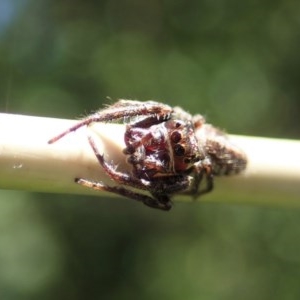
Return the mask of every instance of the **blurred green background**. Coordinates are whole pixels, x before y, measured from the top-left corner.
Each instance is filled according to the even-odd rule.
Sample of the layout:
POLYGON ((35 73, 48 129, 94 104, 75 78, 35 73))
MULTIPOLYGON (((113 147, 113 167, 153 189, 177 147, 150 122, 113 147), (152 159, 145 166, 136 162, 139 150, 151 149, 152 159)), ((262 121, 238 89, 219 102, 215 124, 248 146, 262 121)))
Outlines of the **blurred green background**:
MULTIPOLYGON (((295 0, 257 1, 220 0, 208 1, 159 0, 147 1, 132 0, 116 1, 0 0, 0 112, 68 118, 76 118, 112 101, 106 98, 153 99, 180 106, 193 113, 203 113, 209 121, 231 133, 286 138, 299 138, 300 79, 300 2, 295 0)), ((205 203, 177 203, 170 213, 160 212, 123 198, 116 199, 63 195, 32 194, 14 191, 0 191, 0 299, 267 299, 300 299, 300 211, 296 210, 254 206, 205 203)))

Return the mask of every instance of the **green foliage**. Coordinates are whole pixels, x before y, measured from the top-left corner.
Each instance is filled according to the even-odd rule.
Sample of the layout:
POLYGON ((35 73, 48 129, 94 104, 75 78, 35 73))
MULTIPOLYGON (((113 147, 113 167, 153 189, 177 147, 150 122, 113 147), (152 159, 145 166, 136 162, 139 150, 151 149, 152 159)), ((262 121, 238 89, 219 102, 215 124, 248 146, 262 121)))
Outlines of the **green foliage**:
MULTIPOLYGON (((299 107, 300 88, 298 74, 300 68, 299 47, 299 14, 300 4, 296 1, 185 1, 159 1, 115 0, 99 1, 1 0, 0 5, 0 111, 53 117, 76 118, 114 100, 105 98, 153 99, 181 106, 193 113, 202 113, 211 122, 234 133, 287 138, 299 137, 299 107)), ((51 195, 29 194, 1 191, 0 196, 0 299, 154 299, 300 299, 299 281, 300 220, 298 211, 205 203, 177 203, 170 213, 157 212, 126 199, 104 199, 51 195)))

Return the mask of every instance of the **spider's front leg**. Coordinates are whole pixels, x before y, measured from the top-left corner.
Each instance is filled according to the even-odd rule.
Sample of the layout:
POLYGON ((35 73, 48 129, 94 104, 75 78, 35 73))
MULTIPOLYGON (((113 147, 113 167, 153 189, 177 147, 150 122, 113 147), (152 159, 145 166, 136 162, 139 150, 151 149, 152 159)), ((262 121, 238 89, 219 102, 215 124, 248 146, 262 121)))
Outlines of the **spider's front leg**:
MULTIPOLYGON (((162 194, 155 196, 151 197, 147 195, 140 193, 135 192, 121 186, 108 186, 101 182, 97 182, 81 178, 75 178, 75 182, 84 186, 97 190, 105 191, 114 193, 141 202, 150 207, 159 209, 167 211, 171 209, 172 205, 168 195, 162 194)), ((141 180, 132 176, 128 173, 116 171, 114 167, 109 164, 104 160, 104 156, 100 154, 92 137, 88 135, 88 140, 91 146, 98 161, 103 168, 106 172, 116 183, 125 185, 130 186, 137 189, 147 190, 151 189, 150 187, 150 183, 144 180, 141 180)))
POLYGON ((91 147, 98 161, 102 167, 112 180, 119 184, 127 185, 135 188, 140 189, 147 190, 148 188, 148 182, 144 180, 143 181, 139 178, 134 177, 129 173, 116 171, 115 167, 104 160, 104 155, 100 154, 96 145, 92 137, 88 135, 88 140, 91 147))
MULTIPOLYGON (((149 117, 142 120, 142 125, 144 121, 144 126, 148 126, 147 125, 149 121, 150 126, 156 119, 160 123, 165 119, 169 118, 173 110, 170 106, 158 102, 150 101, 143 102, 131 100, 120 100, 112 105, 89 116, 80 122, 71 127, 48 141, 49 144, 52 144, 66 135, 79 129, 80 127, 87 126, 94 122, 106 122, 128 118, 138 116, 144 116, 149 117)), ((135 124, 140 125, 140 123, 138 122, 135 124)))

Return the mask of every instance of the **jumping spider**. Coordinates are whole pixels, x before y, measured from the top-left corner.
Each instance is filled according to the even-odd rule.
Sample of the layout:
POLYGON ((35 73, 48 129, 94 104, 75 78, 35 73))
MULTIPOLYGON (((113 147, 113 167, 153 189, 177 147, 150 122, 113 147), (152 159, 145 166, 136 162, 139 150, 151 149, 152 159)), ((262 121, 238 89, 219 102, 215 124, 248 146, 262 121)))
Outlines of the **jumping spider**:
POLYGON ((120 100, 114 104, 89 116, 72 127, 47 142, 50 144, 83 126, 87 126, 95 122, 107 122, 128 119, 124 138, 126 147, 123 151, 128 157, 128 163, 132 165, 132 172, 121 172, 117 171, 114 164, 106 162, 103 155, 99 152, 92 137, 88 136, 89 143, 100 164, 112 180, 119 184, 118 186, 108 186, 101 182, 96 182, 81 178, 76 178, 75 182, 89 188, 111 192, 142 202, 148 206, 164 210, 170 210, 172 206, 171 196, 178 193, 191 195, 196 197, 209 192, 213 189, 213 175, 226 175, 240 172, 246 168, 247 159, 243 152, 231 144, 223 132, 206 123, 204 118, 200 115, 192 116, 177 106, 173 108, 167 105, 152 101, 143 102, 131 100, 120 100), (204 176, 206 182, 205 186, 200 188, 204 176), (150 196, 139 191, 140 190, 148 191, 150 196), (133 187, 138 191, 125 188, 126 186, 133 187))

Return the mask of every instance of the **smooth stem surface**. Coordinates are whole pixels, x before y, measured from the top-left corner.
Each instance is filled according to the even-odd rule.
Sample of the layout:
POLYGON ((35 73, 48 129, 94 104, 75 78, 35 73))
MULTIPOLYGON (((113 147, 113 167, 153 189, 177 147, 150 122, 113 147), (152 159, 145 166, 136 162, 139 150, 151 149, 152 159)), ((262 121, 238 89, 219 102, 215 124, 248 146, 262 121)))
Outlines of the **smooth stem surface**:
MULTIPOLYGON (((0 114, 0 188, 5 189, 17 189, 41 192, 86 194, 96 194, 95 192, 83 188, 74 182, 74 177, 80 177, 87 178, 109 182, 109 180, 98 163, 88 143, 86 135, 86 127, 81 128, 74 133, 70 134, 53 144, 48 144, 48 140, 76 123, 77 121, 16 115, 0 114)), ((122 127, 111 124, 96 124, 93 128, 99 128, 100 139, 95 136, 100 153, 105 151, 107 159, 124 163, 124 157, 122 154, 122 127)), ((89 133, 94 133, 90 129, 89 133)))
MULTIPOLYGON (((113 183, 107 176, 97 161, 86 139, 87 130, 95 137, 100 153, 104 152, 107 160, 112 161, 118 165, 118 170, 130 170, 130 166, 125 161, 126 157, 122 152, 124 145, 123 137, 125 129, 123 125, 107 124, 96 124, 88 128, 84 127, 70 134, 50 146, 47 141, 78 121, 5 114, 0 114, 0 189, 14 189, 41 192, 100 195, 101 193, 84 188, 74 183, 74 178, 79 177, 101 181, 112 185, 113 183)), ((300 141, 234 136, 230 136, 233 142, 246 152, 249 162, 246 172, 240 175, 227 177, 219 177, 215 179, 215 188, 213 192, 202 197, 201 201, 213 201, 229 203, 249 203, 291 205, 300 205, 300 161, 298 157, 300 150, 300 141)), ((183 199, 189 199, 188 197, 176 196, 174 200, 183 199)), ((114 197, 113 193, 108 195, 114 197)))

